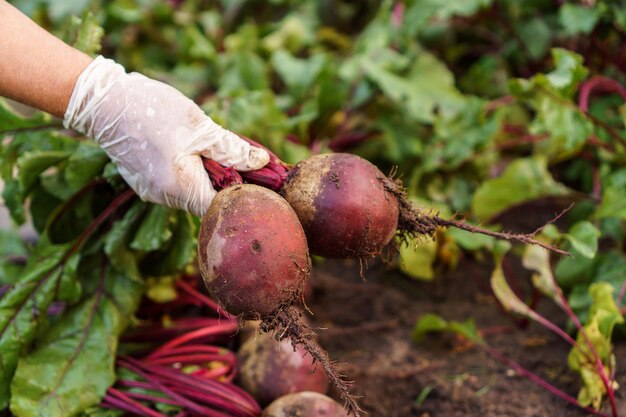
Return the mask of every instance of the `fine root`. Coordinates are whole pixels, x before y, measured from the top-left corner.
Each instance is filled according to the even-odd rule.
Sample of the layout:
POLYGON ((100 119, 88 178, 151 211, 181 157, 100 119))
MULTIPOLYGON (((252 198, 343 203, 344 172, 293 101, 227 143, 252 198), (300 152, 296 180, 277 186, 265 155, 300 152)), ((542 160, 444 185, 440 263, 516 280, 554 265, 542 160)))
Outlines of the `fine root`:
POLYGON ((560 213, 552 220, 545 225, 531 233, 521 234, 506 232, 498 232, 487 230, 477 226, 474 226, 463 221, 443 219, 436 215, 427 215, 412 206, 400 181, 389 178, 382 178, 385 189, 397 198, 399 207, 398 234, 401 242, 405 243, 411 238, 427 236, 432 238, 439 227, 453 227, 473 233, 477 233, 494 237, 499 239, 527 244, 537 245, 551 251, 563 255, 570 256, 572 254, 557 247, 535 239, 535 236, 540 232, 549 224, 554 222, 569 210, 569 207, 560 213))
POLYGON ((345 375, 339 372, 335 363, 329 359, 327 353, 314 342, 315 334, 313 330, 302 321, 300 312, 294 308, 279 309, 279 311, 263 319, 261 325, 261 330, 273 334, 276 340, 279 341, 289 338, 295 350, 297 344, 301 346, 310 354, 313 359, 313 363, 317 363, 322 366, 330 382, 336 389, 348 413, 356 417, 359 417, 363 412, 357 401, 357 397, 350 393, 350 385, 354 382, 348 380, 345 375))

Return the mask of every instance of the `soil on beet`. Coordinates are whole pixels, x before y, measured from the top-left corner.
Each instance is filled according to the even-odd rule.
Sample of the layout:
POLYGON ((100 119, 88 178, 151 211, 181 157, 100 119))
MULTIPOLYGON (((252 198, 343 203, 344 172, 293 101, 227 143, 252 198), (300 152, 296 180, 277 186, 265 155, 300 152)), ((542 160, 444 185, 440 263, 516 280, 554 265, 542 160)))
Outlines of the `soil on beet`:
MULTIPOLYGON (((580 417, 589 415, 520 376, 476 347, 450 334, 433 334, 418 346, 411 342, 411 329, 419 315, 434 312, 448 319, 461 320, 473 318, 480 329, 490 329, 494 332, 485 336, 489 344, 573 396, 577 393, 576 376, 567 369, 568 344, 540 327, 532 324, 522 329, 511 317, 501 311, 489 292, 491 265, 465 258, 454 272, 441 273, 435 281, 428 283, 412 280, 379 264, 371 265, 365 274, 367 281, 361 280, 358 263, 346 261, 325 261, 315 266, 312 278, 313 293, 308 306, 315 314, 311 324, 324 329, 318 330, 319 341, 333 359, 340 362, 340 370, 356 381, 352 391, 361 397, 360 404, 370 417, 465 417, 470 416, 493 417, 548 417, 559 416, 580 417)), ((617 341, 616 352, 618 366, 617 383, 626 388, 626 343, 617 341)), ((541 299, 537 309, 562 326, 566 321, 549 300, 541 299)), ((512 265, 520 288, 524 291, 527 278, 522 269, 512 265)), ((618 390, 619 411, 626 416, 626 399, 624 393, 618 390)))

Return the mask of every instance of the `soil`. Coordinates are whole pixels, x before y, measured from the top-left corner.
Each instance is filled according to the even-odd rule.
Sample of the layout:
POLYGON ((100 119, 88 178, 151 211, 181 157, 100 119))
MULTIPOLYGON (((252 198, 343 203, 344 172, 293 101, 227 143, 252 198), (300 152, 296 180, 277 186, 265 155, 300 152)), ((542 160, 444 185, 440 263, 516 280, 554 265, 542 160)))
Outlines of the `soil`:
MULTIPOLYGON (((447 319, 461 320, 474 319, 479 329, 486 331, 485 338, 490 345, 576 398, 578 387, 577 377, 567 367, 568 344, 537 325, 526 323, 503 312, 489 292, 491 267, 488 263, 465 258, 455 271, 440 274, 434 282, 422 282, 410 279, 382 264, 371 265, 365 273, 366 282, 360 276, 358 263, 343 261, 325 261, 315 266, 313 277, 313 293, 308 306, 314 313, 313 324, 319 327, 319 341, 333 359, 339 361, 341 370, 354 380, 353 392, 361 397, 360 404, 370 417, 465 417, 470 416, 493 417, 552 417, 557 416, 580 417, 590 415, 529 381, 467 341, 453 335, 441 333, 430 335, 419 346, 411 342, 411 332, 417 318, 426 313, 436 313, 447 319)), ((537 309, 562 327, 566 319, 548 299, 540 299, 537 309)), ((530 291, 525 284, 528 280, 521 268, 512 265, 520 291, 530 291)), ((618 367, 626 357, 626 342, 617 342, 616 351, 618 367)), ((618 389, 617 398, 621 414, 626 415, 626 395, 618 389)), ((626 387, 626 373, 623 369, 617 373, 617 383, 626 387)))

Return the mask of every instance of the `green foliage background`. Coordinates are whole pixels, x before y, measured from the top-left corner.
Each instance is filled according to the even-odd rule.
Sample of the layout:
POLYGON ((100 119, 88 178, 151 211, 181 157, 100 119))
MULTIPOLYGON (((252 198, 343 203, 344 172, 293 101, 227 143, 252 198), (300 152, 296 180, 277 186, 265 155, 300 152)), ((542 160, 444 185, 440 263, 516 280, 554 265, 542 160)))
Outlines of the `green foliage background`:
MULTIPOLYGON (((129 69, 167 82, 194 99, 214 119, 229 129, 258 140, 292 164, 315 152, 350 151, 366 157, 388 172, 396 165, 415 204, 446 216, 456 212, 473 221, 496 226, 508 211, 536 201, 553 201, 561 208, 575 204, 566 217, 570 230, 545 229, 543 237, 559 243, 575 255, 556 261, 554 272, 583 321, 593 301, 588 289, 592 283, 607 282, 618 295, 626 275, 626 259, 623 251, 626 211, 625 109, 619 94, 593 95, 588 110, 579 106, 581 84, 602 75, 623 83, 626 66, 624 40, 626 5, 621 1, 570 2, 562 4, 549 0, 425 0, 348 2, 339 0, 205 1, 198 0, 28 1, 11 2, 43 26, 88 53, 112 57, 129 69)), ((0 172, 5 183, 4 200, 17 224, 30 217, 41 237, 37 243, 24 244, 10 232, 2 232, 0 277, 0 410, 8 407, 17 416, 75 415, 96 404, 114 379, 114 358, 120 333, 127 327, 145 289, 145 278, 180 273, 194 258, 197 218, 133 199, 119 202, 126 189, 115 168, 96 144, 62 130, 47 114, 24 115, 4 101, 0 105, 1 160, 0 172), (64 307, 61 314, 47 315, 47 310, 61 302, 64 307), (14 262, 15 256, 27 259, 25 266, 14 262)), ((449 230, 436 241, 402 249, 398 267, 415 278, 432 279, 441 268, 454 266, 461 250, 474 253, 500 253, 494 240, 449 230)))

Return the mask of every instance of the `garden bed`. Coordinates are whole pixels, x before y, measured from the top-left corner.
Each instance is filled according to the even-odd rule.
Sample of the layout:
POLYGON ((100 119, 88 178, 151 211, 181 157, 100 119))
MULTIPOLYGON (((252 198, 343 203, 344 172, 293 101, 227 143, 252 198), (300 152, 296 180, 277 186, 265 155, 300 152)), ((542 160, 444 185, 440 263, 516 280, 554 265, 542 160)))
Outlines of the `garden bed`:
MULTIPOLYGON (((418 345, 411 342, 411 332, 417 318, 423 314, 434 312, 447 319, 464 320, 473 317, 479 329, 488 331, 485 337, 490 345, 571 395, 577 396, 577 378, 567 367, 567 357, 570 347, 556 336, 533 323, 523 330, 515 325, 511 317, 501 311, 494 300, 484 289, 489 288, 491 265, 464 258, 456 271, 443 274, 432 282, 414 281, 388 269, 382 264, 372 265, 366 272, 366 283, 359 277, 359 265, 351 262, 328 261, 316 266, 313 278, 314 296, 309 308, 315 313, 314 324, 324 329, 319 330, 321 344, 355 382, 353 391, 362 397, 361 404, 370 416, 391 417, 464 416, 503 417, 584 416, 588 414, 570 405, 529 381, 468 342, 450 334, 434 334, 418 345)), ((558 324, 564 324, 563 317, 550 301, 544 299, 539 302, 539 309, 558 324)), ((615 347, 618 360, 626 355, 626 346, 618 341, 615 347)), ((623 386, 626 382, 626 372, 618 370, 616 381, 623 386)), ((617 397, 620 410, 626 410, 626 401, 618 390, 617 397)))

